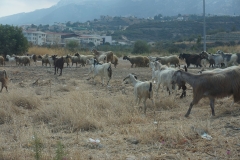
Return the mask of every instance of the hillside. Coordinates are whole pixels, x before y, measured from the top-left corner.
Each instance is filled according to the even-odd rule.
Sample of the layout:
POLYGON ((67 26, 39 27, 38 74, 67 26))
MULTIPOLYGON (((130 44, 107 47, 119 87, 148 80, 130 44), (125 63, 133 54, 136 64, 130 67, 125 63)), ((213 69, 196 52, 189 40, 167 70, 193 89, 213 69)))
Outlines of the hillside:
MULTIPOLYGON (((142 0, 104 0, 100 1, 94 0, 61 0, 58 4, 49 8, 37 10, 32 12, 26 13, 22 13, 4 17, 0 18, 0 23, 3 24, 17 25, 28 24, 52 24, 55 22, 65 22, 69 21, 76 22, 74 21, 84 22, 98 18, 102 15, 117 16, 136 16, 139 18, 143 18, 152 17, 156 15, 161 14, 165 16, 171 16, 179 14, 202 14, 202 1, 197 2, 190 0, 184 0, 180 1, 176 0, 150 0, 146 1, 142 0)), ((206 3, 206 14, 225 15, 240 15, 239 5, 240 7, 240 0, 207 0, 206 3)))
MULTIPOLYGON (((182 40, 186 38, 195 37, 195 38, 199 35, 203 35, 203 22, 202 17, 198 17, 198 19, 186 21, 169 21, 165 22, 157 21, 150 21, 139 23, 134 24, 129 26, 126 30, 120 31, 116 31, 112 36, 116 39, 122 35, 126 36, 129 40, 140 40, 138 39, 149 41, 172 40, 182 40)), ((206 18, 206 28, 207 34, 214 34, 220 32, 224 32, 239 31, 240 29, 240 24, 239 17, 220 16, 218 17, 210 17, 206 18)))

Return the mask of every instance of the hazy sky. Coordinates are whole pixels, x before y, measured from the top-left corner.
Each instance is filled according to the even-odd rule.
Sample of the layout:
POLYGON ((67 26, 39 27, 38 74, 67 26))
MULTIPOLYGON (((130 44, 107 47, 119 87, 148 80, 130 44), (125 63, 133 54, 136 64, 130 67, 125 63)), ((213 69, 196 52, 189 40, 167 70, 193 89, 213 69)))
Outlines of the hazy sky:
POLYGON ((0 17, 2 17, 18 13, 25 12, 29 12, 33 11, 37 9, 48 8, 56 4, 61 0, 0 0, 0 17))

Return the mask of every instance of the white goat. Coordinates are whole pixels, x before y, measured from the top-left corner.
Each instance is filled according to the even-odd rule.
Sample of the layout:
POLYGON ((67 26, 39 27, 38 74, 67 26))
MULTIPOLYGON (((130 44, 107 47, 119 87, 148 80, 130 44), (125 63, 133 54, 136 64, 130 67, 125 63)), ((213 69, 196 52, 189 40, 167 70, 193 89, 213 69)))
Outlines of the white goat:
POLYGON ((156 83, 154 79, 156 78, 159 72, 157 69, 156 71, 155 62, 150 62, 149 67, 151 68, 152 72, 152 77, 151 81, 154 83, 156 83))
POLYGON ((51 66, 54 66, 54 61, 52 57, 53 56, 48 56, 47 54, 47 58, 49 62, 51 68, 51 66))
POLYGON ((93 72, 93 77, 92 77, 95 84, 95 78, 98 74, 101 77, 102 85, 104 85, 104 77, 108 77, 108 80, 107 85, 108 85, 110 80, 112 76, 111 62, 110 64, 110 62, 108 63, 99 64, 95 59, 89 59, 89 63, 93 64, 92 65, 92 68, 91 68, 93 72))
POLYGON ((11 57, 10 55, 6 55, 7 60, 8 58, 9 63, 11 63, 11 64, 16 61, 15 58, 16 57, 11 57))
POLYGON ((163 87, 166 86, 168 91, 169 91, 169 96, 171 92, 172 94, 172 89, 175 89, 175 85, 172 84, 172 78, 173 74, 176 72, 176 69, 167 67, 162 67, 160 63, 156 61, 155 64, 158 70, 157 77, 157 94, 158 96, 158 91, 160 87, 161 82, 163 85, 163 87))
POLYGON ((148 56, 148 58, 150 61, 151 62, 155 62, 156 61, 158 57, 148 56))
POLYGON ((104 62, 105 64, 106 58, 108 56, 104 55, 101 55, 97 58, 98 62, 104 62))
POLYGON ((144 110, 144 114, 146 114, 146 100, 149 98, 152 102, 153 107, 154 105, 153 97, 152 82, 148 81, 143 82, 139 80, 137 80, 137 77, 131 74, 130 74, 125 78, 123 80, 125 84, 132 82, 130 83, 132 83, 134 87, 135 102, 138 106, 140 102, 143 97, 144 110))

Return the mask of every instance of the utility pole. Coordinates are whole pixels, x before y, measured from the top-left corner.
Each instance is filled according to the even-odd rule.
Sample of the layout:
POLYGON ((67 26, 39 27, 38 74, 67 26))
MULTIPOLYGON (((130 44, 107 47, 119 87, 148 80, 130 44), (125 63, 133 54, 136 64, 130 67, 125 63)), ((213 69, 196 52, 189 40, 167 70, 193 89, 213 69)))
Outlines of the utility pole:
POLYGON ((203 51, 206 51, 206 28, 205 15, 205 0, 203 0, 203 20, 204 18, 203 24, 204 22, 203 29, 203 36, 204 40, 203 47, 203 51))

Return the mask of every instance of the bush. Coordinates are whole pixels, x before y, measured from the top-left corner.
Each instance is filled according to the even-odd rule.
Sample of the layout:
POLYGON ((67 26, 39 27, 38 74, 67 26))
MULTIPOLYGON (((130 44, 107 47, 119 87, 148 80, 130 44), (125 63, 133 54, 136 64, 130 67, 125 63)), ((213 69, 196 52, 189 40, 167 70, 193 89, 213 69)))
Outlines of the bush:
POLYGON ((229 42, 230 46, 232 46, 236 45, 236 42, 235 41, 231 41, 229 42))
POLYGON ((134 47, 132 53, 135 54, 149 53, 150 48, 147 43, 147 42, 139 40, 135 42, 134 47))
POLYGON ((217 46, 223 46, 224 44, 224 43, 220 41, 216 41, 215 44, 217 46))
POLYGON ((173 53, 178 53, 179 52, 179 48, 174 46, 174 47, 169 48, 168 51, 168 52, 172 54, 173 53))

